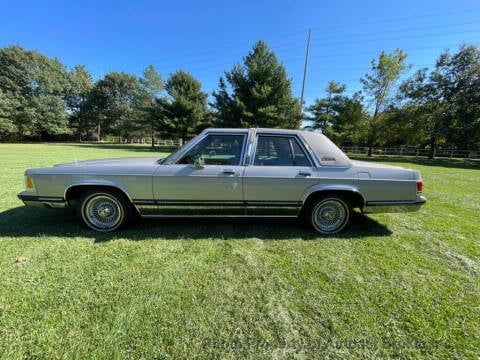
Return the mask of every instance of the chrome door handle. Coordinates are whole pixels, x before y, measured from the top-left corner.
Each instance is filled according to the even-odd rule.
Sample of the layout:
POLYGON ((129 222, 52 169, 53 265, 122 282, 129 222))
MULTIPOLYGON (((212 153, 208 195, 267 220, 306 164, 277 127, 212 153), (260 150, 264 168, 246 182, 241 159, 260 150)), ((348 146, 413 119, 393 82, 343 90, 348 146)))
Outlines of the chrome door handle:
POLYGON ((300 171, 298 174, 298 175, 307 177, 311 176, 311 173, 309 172, 300 171))
POLYGON ((233 169, 224 169, 223 172, 224 174, 233 175, 235 174, 235 170, 233 169))

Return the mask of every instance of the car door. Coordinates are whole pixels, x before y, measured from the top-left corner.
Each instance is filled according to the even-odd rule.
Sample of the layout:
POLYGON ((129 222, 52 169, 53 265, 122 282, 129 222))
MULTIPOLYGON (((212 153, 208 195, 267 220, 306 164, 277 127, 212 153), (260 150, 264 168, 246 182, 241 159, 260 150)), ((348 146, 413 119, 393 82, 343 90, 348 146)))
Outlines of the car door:
POLYGON ((283 135, 263 133, 257 133, 253 156, 251 158, 250 165, 246 167, 244 175, 244 190, 247 214, 272 216, 285 215, 296 215, 300 208, 302 195, 308 188, 316 183, 316 169, 299 139, 294 135, 283 135))
POLYGON ((159 215, 189 215, 193 216, 212 215, 232 215, 243 214, 243 187, 242 178, 244 170, 243 159, 247 134, 209 133, 202 138, 173 164, 159 166, 153 177, 153 190, 156 208, 159 215))

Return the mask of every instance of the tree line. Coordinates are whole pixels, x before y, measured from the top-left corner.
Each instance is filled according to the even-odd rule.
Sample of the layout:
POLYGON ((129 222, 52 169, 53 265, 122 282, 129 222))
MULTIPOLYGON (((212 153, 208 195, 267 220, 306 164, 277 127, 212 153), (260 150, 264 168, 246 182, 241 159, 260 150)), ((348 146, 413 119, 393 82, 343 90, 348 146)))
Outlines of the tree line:
POLYGON ((346 85, 332 80, 327 86, 325 95, 314 100, 313 104, 302 104, 292 93, 291 82, 283 65, 264 41, 258 41, 243 59, 220 77, 218 87, 210 96, 202 90, 200 82, 187 72, 179 70, 169 75, 165 81, 152 65, 147 66, 140 78, 124 72, 110 72, 96 82, 84 65, 78 65, 69 70, 57 59, 50 58, 38 52, 15 46, 0 48, 0 141, 84 141, 106 139, 115 139, 119 141, 133 137, 149 138, 153 145, 156 137, 187 139, 207 127, 258 127, 299 128, 303 125, 308 128, 321 130, 338 144, 367 146, 371 149, 378 145, 414 145, 431 149, 431 157, 438 146, 472 149, 480 147, 480 51, 475 45, 461 46, 457 53, 443 52, 437 60, 434 69, 421 69, 411 76, 405 77, 409 67, 406 54, 400 49, 391 53, 381 52, 378 59, 372 59, 370 72, 360 79, 363 90, 348 96, 346 85))
POLYGON ((213 102, 208 105, 208 94, 201 89, 201 84, 190 74, 182 70, 171 73, 165 81, 152 64, 147 67, 140 78, 124 72, 110 72, 96 82, 83 64, 74 66, 69 72, 59 60, 49 58, 36 51, 27 50, 15 45, 0 49, 0 141, 41 141, 64 140, 83 141, 104 139, 108 137, 119 140, 135 137, 148 137, 154 143, 156 136, 179 138, 185 140, 207 127, 274 127, 297 128, 301 125, 302 115, 300 104, 292 95, 291 84, 284 67, 264 42, 258 41, 242 63, 238 64, 220 78, 218 91, 212 94, 213 102))
POLYGON ((360 79, 362 90, 350 96, 345 95, 346 85, 331 80, 326 89, 326 96, 315 100, 314 104, 307 108, 311 128, 320 129, 337 143, 344 145, 359 145, 368 146, 370 156, 374 146, 414 145, 429 150, 429 157, 433 158, 438 145, 452 149, 480 150, 480 49, 473 45, 463 45, 454 55, 447 50, 439 56, 433 69, 422 68, 406 79, 403 75, 410 67, 407 63, 407 55, 400 49, 390 53, 381 52, 379 58, 372 60, 370 72, 360 79))

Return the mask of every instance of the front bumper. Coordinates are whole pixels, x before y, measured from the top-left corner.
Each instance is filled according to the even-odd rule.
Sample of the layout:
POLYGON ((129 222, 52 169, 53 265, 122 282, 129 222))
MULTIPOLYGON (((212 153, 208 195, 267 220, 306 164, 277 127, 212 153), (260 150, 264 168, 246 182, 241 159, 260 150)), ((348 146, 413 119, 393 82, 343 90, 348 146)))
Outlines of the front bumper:
POLYGON ((419 210, 425 204, 427 200, 424 196, 419 196, 418 200, 412 201, 402 201, 380 202, 368 202, 363 209, 363 213, 389 213, 410 212, 414 212, 419 210))
POLYGON ((56 208, 64 208, 69 204, 63 198, 59 197, 53 197, 37 196, 25 191, 19 194, 18 193, 18 198, 27 206, 37 207, 56 208))

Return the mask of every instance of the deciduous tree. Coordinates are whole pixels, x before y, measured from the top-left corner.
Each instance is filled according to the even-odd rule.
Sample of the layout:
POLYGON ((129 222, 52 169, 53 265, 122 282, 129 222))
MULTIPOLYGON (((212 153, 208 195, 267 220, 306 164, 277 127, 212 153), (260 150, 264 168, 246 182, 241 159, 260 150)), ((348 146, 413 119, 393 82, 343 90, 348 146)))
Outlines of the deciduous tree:
POLYGON ((408 100, 407 106, 414 107, 416 116, 421 120, 421 129, 428 139, 431 159, 435 156, 435 150, 439 141, 445 141, 455 146, 463 148, 474 148, 480 145, 480 50, 475 45, 461 47, 458 53, 452 55, 448 51, 441 54, 434 69, 430 73, 425 69, 419 70, 416 74, 402 84, 402 92, 408 100))
POLYGON ((123 72, 111 72, 106 75, 105 78, 98 81, 90 93, 88 99, 86 106, 88 115, 90 119, 96 122, 97 126, 97 130, 101 138, 101 134, 110 133, 114 135, 128 137, 131 132, 135 130, 136 125, 135 120, 135 113, 140 87, 137 77, 123 72))
POLYGON ((68 85, 67 73, 63 65, 56 59, 49 58, 35 51, 26 50, 18 46, 11 46, 0 50, 0 89, 2 93, 2 116, 8 116, 8 122, 3 120, 4 128, 11 132, 13 123, 16 129, 16 133, 20 139, 27 137, 39 139, 47 139, 59 135, 71 133, 68 124, 68 118, 64 98, 68 85))
POLYGON ((81 137, 86 135, 87 129, 93 124, 88 124, 88 118, 85 106, 89 95, 94 85, 92 76, 83 65, 76 65, 68 74, 69 84, 65 99, 70 115, 70 126, 73 132, 74 130, 77 138, 80 142, 83 138, 81 137))
POLYGON ((371 156, 373 147, 384 130, 385 123, 383 113, 390 103, 391 96, 393 91, 396 87, 399 78, 402 73, 407 67, 405 61, 407 56, 402 50, 398 49, 389 54, 382 51, 377 62, 374 58, 371 63, 371 73, 366 75, 360 79, 365 93, 369 98, 369 103, 370 115, 368 119, 367 126, 368 145, 369 147, 368 156, 371 156))
POLYGON ((12 120, 12 116, 11 114, 12 110, 18 106, 14 103, 14 99, 11 99, 6 96, 0 88, 0 141, 9 139, 17 132, 17 128, 12 120))

